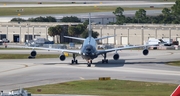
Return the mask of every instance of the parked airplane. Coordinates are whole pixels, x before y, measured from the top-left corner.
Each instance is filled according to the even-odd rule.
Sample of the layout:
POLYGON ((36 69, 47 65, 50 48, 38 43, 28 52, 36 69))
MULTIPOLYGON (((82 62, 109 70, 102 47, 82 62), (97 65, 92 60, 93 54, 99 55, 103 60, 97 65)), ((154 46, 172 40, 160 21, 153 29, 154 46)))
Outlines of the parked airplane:
POLYGON ((71 62, 72 64, 75 63, 77 64, 78 63, 78 59, 77 61, 76 58, 78 55, 81 55, 83 59, 85 59, 87 62, 87 66, 91 68, 92 60, 96 58, 100 55, 101 55, 105 58, 102 61, 102 63, 108 63, 108 59, 106 59, 107 55, 107 53, 115 51, 114 57, 113 55, 114 60, 118 60, 120 56, 117 52, 118 50, 122 50, 126 49, 135 48, 144 47, 143 53, 144 55, 148 55, 149 51, 148 52, 147 46, 151 46, 156 45, 158 44, 152 44, 137 46, 131 46, 127 47, 115 48, 103 50, 97 50, 97 42, 95 41, 107 38, 113 37, 115 36, 109 36, 98 38, 93 38, 92 35, 91 26, 90 17, 89 20, 89 28, 88 37, 86 38, 81 38, 66 36, 63 37, 68 38, 80 40, 84 41, 83 42, 82 47, 80 50, 76 50, 60 49, 50 48, 34 47, 26 47, 29 48, 33 48, 33 50, 30 55, 31 57, 35 57, 37 53, 36 52, 34 49, 42 49, 49 50, 60 51, 62 52, 60 56, 59 57, 60 60, 63 61, 67 58, 66 57, 64 53, 66 52, 68 53, 72 53, 73 55, 73 60, 71 62))

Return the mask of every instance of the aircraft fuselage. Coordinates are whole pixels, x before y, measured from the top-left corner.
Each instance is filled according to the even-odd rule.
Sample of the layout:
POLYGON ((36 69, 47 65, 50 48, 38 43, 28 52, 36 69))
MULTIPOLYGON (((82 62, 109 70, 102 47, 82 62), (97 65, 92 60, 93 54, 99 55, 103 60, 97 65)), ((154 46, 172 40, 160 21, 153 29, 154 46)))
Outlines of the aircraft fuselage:
POLYGON ((97 56, 97 45, 96 40, 92 37, 87 37, 86 40, 84 40, 81 50, 81 55, 83 59, 90 60, 94 60, 92 59, 97 58, 98 54, 97 56))

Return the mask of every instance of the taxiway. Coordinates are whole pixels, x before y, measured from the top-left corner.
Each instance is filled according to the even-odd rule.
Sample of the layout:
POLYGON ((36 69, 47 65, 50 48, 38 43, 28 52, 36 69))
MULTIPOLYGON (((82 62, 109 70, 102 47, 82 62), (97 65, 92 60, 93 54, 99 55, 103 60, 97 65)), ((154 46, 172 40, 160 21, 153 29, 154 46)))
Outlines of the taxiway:
MULTIPOLYGON (((73 65, 69 64, 72 58, 68 57, 65 61, 60 61, 57 56, 57 58, 39 59, 17 59, 19 60, 8 59, 0 60, 0 90, 10 90, 20 88, 35 86, 48 84, 64 82, 76 80, 98 79, 100 77, 110 77, 113 79, 130 80, 141 81, 154 82, 171 83, 180 84, 180 67, 165 65, 165 62, 176 60, 179 60, 180 51, 176 50, 150 50, 150 52, 148 56, 143 56, 141 50, 122 50, 124 51, 119 51, 120 56, 120 60, 116 61, 112 59, 113 53, 108 54, 109 64, 101 64, 102 56, 99 56, 97 59, 93 60, 93 62, 92 67, 87 67, 86 63, 87 62, 80 57, 77 57, 79 64, 73 65)), ((37 50, 38 51, 36 52, 41 51, 43 50, 37 50)), ((10 51, 12 50, 8 50, 6 51, 10 51)), ((29 50, 25 51, 29 52, 29 50)), ((44 50, 44 52, 48 52, 46 51, 44 50)), ((20 50, 19 53, 21 52, 20 50)))

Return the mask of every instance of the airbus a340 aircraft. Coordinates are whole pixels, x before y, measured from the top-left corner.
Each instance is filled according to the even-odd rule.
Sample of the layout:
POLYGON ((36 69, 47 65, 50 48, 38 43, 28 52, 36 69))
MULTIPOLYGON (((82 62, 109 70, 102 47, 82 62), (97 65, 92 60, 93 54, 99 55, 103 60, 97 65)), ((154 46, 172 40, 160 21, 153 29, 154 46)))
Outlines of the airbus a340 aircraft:
POLYGON ((120 56, 119 55, 117 52, 118 50, 122 50, 126 49, 135 48, 144 47, 143 53, 144 55, 148 55, 149 51, 148 52, 147 46, 157 45, 158 44, 145 45, 137 46, 125 47, 119 48, 115 48, 103 50, 97 50, 97 42, 95 41, 99 40, 112 37, 114 36, 109 36, 98 38, 93 38, 92 35, 91 28, 90 17, 89 20, 89 30, 88 34, 89 34, 87 38, 81 38, 65 36, 63 37, 68 38, 79 40, 82 40, 83 42, 81 50, 76 50, 60 49, 50 48, 34 47, 27 47, 29 48, 33 48, 33 50, 30 55, 32 56, 30 57, 35 57, 37 53, 36 52, 34 49, 42 49, 49 50, 60 51, 62 52, 60 56, 59 57, 60 60, 63 61, 66 59, 65 54, 64 56, 64 52, 71 53, 73 54, 73 59, 71 63, 73 64, 73 63, 77 64, 78 63, 78 59, 77 61, 76 58, 78 55, 81 55, 83 59, 85 59, 87 62, 87 66, 91 68, 92 60, 96 58, 100 55, 101 55, 105 58, 102 61, 102 63, 108 63, 108 59, 106 59, 106 55, 107 53, 115 51, 114 57, 113 55, 114 60, 118 60, 120 56))

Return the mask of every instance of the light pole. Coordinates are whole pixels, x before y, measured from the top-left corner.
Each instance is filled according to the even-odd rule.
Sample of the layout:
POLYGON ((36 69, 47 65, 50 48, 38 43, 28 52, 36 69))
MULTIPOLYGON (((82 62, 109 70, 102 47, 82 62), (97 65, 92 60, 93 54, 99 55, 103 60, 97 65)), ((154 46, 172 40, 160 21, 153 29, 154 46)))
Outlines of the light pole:
POLYGON ((6 37, 8 40, 8 25, 6 26, 7 28, 7 33, 6 37))
MULTIPOLYGON (((0 41, 2 39, 1 36, 1 34, 0 35, 0 41)), ((0 33, 3 33, 2 32, 1 30, 0 33)))
POLYGON ((48 33, 47 30, 48 32, 48 27, 46 25, 46 38, 48 41, 48 33))
POLYGON ((29 43, 29 24, 27 22, 27 32, 28 34, 27 39, 29 43))
MULTIPOLYGON (((108 44, 108 37, 107 39, 107 46, 108 44)), ((109 33, 107 33, 107 36, 109 36, 109 33)))
POLYGON ((114 26, 114 45, 116 45, 116 28, 114 26))
POLYGON ((144 28, 141 28, 142 32, 141 36, 142 34, 142 46, 144 42, 144 28))
POLYGON ((169 28, 169 37, 171 40, 171 28, 169 28))

